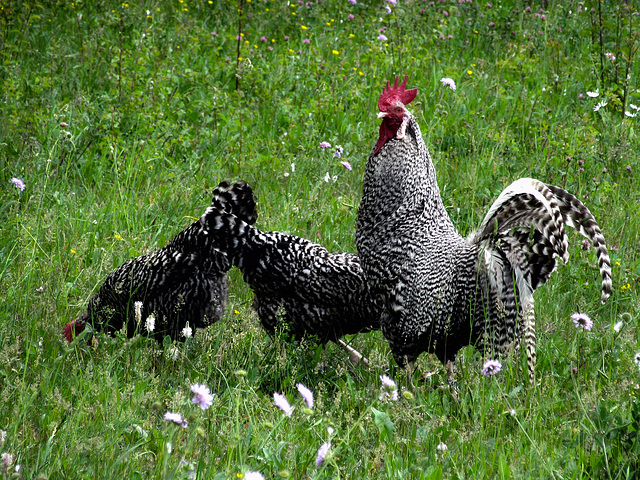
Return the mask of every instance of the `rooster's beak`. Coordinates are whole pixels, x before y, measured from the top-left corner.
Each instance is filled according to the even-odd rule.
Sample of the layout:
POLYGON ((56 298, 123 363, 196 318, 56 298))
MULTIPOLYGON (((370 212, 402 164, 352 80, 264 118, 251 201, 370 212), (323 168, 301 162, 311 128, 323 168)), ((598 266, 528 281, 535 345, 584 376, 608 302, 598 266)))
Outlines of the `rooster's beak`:
POLYGON ((377 118, 383 118, 387 116, 387 113, 385 112, 380 112, 377 114, 377 118))

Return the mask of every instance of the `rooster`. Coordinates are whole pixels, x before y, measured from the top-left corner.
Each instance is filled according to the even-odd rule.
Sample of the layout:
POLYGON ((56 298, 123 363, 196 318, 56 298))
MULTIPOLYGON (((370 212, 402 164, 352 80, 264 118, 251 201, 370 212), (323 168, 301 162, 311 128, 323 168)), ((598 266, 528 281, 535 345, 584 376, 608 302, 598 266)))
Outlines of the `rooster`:
POLYGON ((503 191, 491 207, 480 226, 465 239, 457 231, 442 202, 432 161, 415 118, 406 107, 417 95, 417 89, 406 89, 407 76, 401 84, 387 85, 378 99, 381 122, 379 137, 366 163, 362 199, 357 213, 356 244, 362 266, 373 294, 382 304, 381 328, 396 362, 411 369, 418 355, 423 352, 433 353, 450 369, 459 349, 471 344, 487 355, 503 355, 522 338, 526 349, 529 377, 533 383, 536 357, 535 341, 534 290, 546 282, 556 267, 557 259, 568 260, 568 245, 565 226, 573 227, 593 244, 602 278, 601 301, 606 301, 611 291, 611 266, 604 238, 592 214, 576 197, 560 188, 529 178, 517 180, 503 191))
MULTIPOLYGON (((128 337, 141 332, 160 341, 167 335, 175 340, 183 336, 183 330, 187 326, 192 329, 205 327, 219 320, 224 314, 228 300, 228 289, 227 272, 231 265, 226 255, 220 251, 212 238, 204 233, 200 222, 196 221, 176 236, 163 248, 129 260, 113 271, 106 279, 96 294, 89 300, 87 311, 64 327, 63 334, 69 342, 89 325, 93 331, 98 328, 110 333, 120 330, 124 327, 128 337)), ((226 202, 230 210, 248 224, 253 224, 257 218, 254 206, 242 200, 244 196, 253 194, 247 184, 239 184, 234 191, 214 192, 214 197, 219 204, 226 202)))
MULTIPOLYGON (((231 263, 240 269, 244 279, 254 292, 254 306, 263 327, 272 336, 280 326, 285 326, 292 337, 314 336, 322 345, 332 340, 347 350, 353 363, 357 363, 364 357, 340 339, 345 335, 379 329, 380 310, 371 297, 357 255, 348 253, 330 253, 322 246, 300 237, 278 232, 263 232, 236 215, 228 203, 216 200, 215 195, 212 203, 200 220, 203 228, 227 255, 231 263)), ((234 197, 247 204, 234 206, 238 209, 255 210, 255 200, 251 195, 234 197)), ((240 184, 249 189, 246 183, 234 184, 223 182, 217 187, 217 192, 233 192, 240 184)))

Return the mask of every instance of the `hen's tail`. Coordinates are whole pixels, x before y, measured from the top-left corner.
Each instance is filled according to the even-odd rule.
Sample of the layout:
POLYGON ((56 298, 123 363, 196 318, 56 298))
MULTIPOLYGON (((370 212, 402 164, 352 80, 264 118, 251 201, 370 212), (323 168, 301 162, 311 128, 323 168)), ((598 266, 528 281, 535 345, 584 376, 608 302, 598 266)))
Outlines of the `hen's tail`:
POLYGON ((545 283, 556 268, 558 257, 566 262, 569 257, 565 226, 571 226, 593 243, 602 277, 602 302, 606 301, 611 292, 611 266, 604 238, 592 214, 577 198, 559 187, 547 185, 535 179, 525 178, 516 181, 506 188, 490 208, 479 229, 472 233, 469 240, 480 245, 485 251, 486 268, 490 275, 491 286, 501 299, 513 298, 513 283, 505 281, 504 268, 513 272, 519 306, 518 314, 521 318, 522 332, 527 354, 529 374, 533 382, 536 357, 533 293, 537 287, 545 283))
POLYGON ((232 184, 223 180, 214 191, 211 205, 200 218, 200 222, 205 232, 215 237, 221 246, 232 259, 233 264, 239 265, 238 255, 246 241, 246 234, 255 228, 251 225, 255 223, 257 216, 256 201, 251 188, 245 181, 239 181, 232 184))
POLYGON ((257 216, 257 208, 256 199, 251 188, 247 182, 243 181, 239 181, 232 183, 227 181, 223 181, 214 189, 211 207, 220 211, 231 214, 250 225, 256 224, 257 216))

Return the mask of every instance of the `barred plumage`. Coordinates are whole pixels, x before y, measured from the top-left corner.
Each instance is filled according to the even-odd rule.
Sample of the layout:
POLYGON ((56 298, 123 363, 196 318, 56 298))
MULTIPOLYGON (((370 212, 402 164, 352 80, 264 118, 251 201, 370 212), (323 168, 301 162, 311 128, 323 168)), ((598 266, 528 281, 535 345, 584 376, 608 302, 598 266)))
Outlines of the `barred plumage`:
POLYGON ((435 353, 443 363, 453 359, 463 346, 473 345, 488 354, 502 354, 522 337, 525 343, 530 377, 533 382, 535 359, 535 321, 533 295, 535 289, 546 282, 556 266, 556 257, 568 260, 566 225, 574 227, 594 244, 602 278, 602 301, 611 293, 611 269, 604 238, 593 216, 581 202, 563 189, 531 179, 520 179, 505 189, 491 207, 480 227, 466 239, 461 237, 451 221, 441 200, 434 167, 415 118, 404 106, 415 97, 396 80, 395 85, 384 90, 379 103, 382 121, 380 136, 367 161, 364 180, 362 201, 357 216, 356 242, 361 262, 374 296, 383 302, 381 327, 396 360, 401 366, 416 359, 424 351, 435 353))
MULTIPOLYGON (((357 256, 349 253, 330 253, 322 246, 300 237, 278 232, 263 232, 248 224, 228 210, 216 206, 215 197, 213 204, 201 218, 202 225, 228 255, 231 262, 242 271, 244 280, 248 283, 255 295, 254 305, 262 325, 270 334, 274 333, 281 318, 291 335, 299 337, 313 335, 322 343, 337 341, 346 334, 353 334, 379 328, 379 310, 372 300, 357 256)), ((217 191, 234 190, 236 184, 222 183, 217 191)), ((246 197, 248 208, 255 208, 255 199, 246 197)))
MULTIPOLYGON (((181 332, 187 324, 193 329, 205 327, 219 320, 224 314, 228 301, 227 271, 232 266, 225 253, 221 252, 212 237, 203 233, 202 225, 197 220, 180 233, 163 248, 129 260, 111 273, 97 292, 89 301, 87 311, 65 327, 64 334, 69 341, 89 324, 95 329, 111 333, 125 328, 126 334, 130 337, 137 333, 145 334, 160 341, 167 335, 174 339, 181 339, 181 332), (152 332, 146 327, 145 320, 150 316, 156 317, 152 332), (136 315, 136 302, 141 302, 140 312, 136 315)), ((244 209, 244 203, 236 200, 247 192, 241 186, 232 194, 214 191, 215 206, 228 203, 228 208, 249 223, 255 223, 255 209, 244 209)))

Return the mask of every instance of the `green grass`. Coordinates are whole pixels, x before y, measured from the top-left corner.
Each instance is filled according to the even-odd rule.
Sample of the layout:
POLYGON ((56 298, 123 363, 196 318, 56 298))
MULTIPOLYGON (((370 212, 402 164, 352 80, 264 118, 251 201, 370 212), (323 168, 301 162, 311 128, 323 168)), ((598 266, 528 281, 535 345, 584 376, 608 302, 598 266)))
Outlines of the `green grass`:
POLYGON ((324 0, 318 4, 288 6, 284 0, 100 2, 50 0, 44 3, 0 1, 0 429, 6 432, 0 452, 13 454, 13 466, 0 472, 2 478, 193 478, 236 479, 252 469, 269 478, 369 478, 392 479, 488 478, 634 478, 640 472, 640 374, 633 358, 639 349, 638 302, 640 212, 638 118, 630 104, 640 105, 637 9, 592 2, 443 2, 399 1, 388 15, 383 1, 324 0), (469 348, 458 359, 458 402, 453 401, 442 367, 429 355, 419 357, 415 394, 389 403, 380 398, 382 373, 405 385, 406 373, 395 366, 380 331, 349 339, 370 359, 370 367, 352 367, 336 345, 292 344, 282 335, 269 339, 251 309, 251 293, 236 270, 230 271, 231 303, 226 318, 173 350, 144 338, 98 337, 97 348, 80 341, 68 347, 61 334, 62 326, 80 313, 107 274, 127 259, 160 247, 206 209, 213 188, 223 179, 249 181, 259 198, 259 228, 289 232, 320 242, 333 251, 355 251, 354 226, 365 162, 377 135, 377 98, 385 81, 406 73, 419 93, 412 107, 433 156, 445 205, 462 234, 470 233, 503 188, 519 177, 529 176, 564 187, 585 201, 602 228, 613 260, 614 293, 606 305, 601 305, 594 254, 581 249, 581 237, 571 235, 571 259, 537 293, 538 385, 529 387, 522 352, 495 377, 481 377, 482 358, 469 348), (204 412, 191 403, 191 383, 206 383, 215 395, 213 406, 204 412), (596 322, 592 332, 576 330, 568 317, 575 311, 587 312, 596 322), (296 410, 287 418, 272 404, 275 391, 285 394, 296 410), (315 407, 308 413, 295 387, 300 381, 315 393, 315 407), (320 150, 320 141, 342 146, 353 171, 342 168, 332 149, 320 150), (183 413, 189 424, 187 429, 162 420, 166 411, 183 413), (314 466, 318 447, 328 440, 332 445, 324 465, 314 466), (456 80, 455 93, 439 82, 443 76, 456 80), (15 176, 27 184, 23 193, 9 181, 15 176), (384 27, 388 41, 376 40, 384 27))

